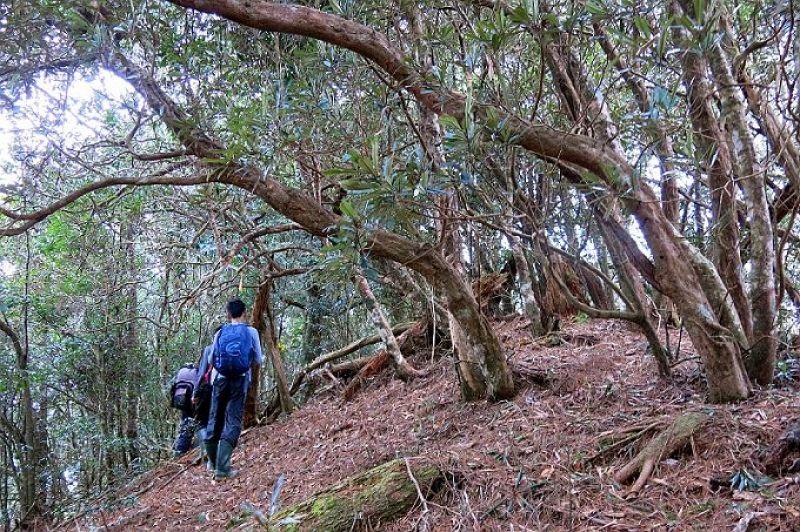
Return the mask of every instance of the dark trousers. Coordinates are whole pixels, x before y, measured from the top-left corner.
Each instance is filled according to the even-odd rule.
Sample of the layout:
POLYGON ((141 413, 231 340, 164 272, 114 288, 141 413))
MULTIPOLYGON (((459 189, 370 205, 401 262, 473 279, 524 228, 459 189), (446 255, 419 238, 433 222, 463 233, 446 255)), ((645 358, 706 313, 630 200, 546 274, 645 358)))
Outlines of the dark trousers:
POLYGON ((178 435, 173 446, 173 450, 176 455, 181 455, 189 451, 193 446, 193 439, 196 425, 195 420, 188 412, 182 412, 178 435))
POLYGON ((206 436, 206 442, 214 443, 223 440, 227 441, 232 447, 236 447, 241 432, 245 400, 249 384, 249 374, 236 377, 225 377, 219 374, 214 382, 214 384, 206 436))

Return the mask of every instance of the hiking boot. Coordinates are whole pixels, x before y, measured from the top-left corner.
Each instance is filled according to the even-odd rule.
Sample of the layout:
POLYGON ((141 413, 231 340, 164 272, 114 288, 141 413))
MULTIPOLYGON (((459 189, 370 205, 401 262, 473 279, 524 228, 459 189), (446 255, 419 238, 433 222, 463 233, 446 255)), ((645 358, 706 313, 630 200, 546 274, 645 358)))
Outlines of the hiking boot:
POLYGON ((207 457, 206 446, 205 442, 206 432, 204 428, 202 428, 197 430, 196 437, 199 451, 197 456, 194 460, 192 464, 194 465, 198 465, 202 463, 207 463, 207 457))
POLYGON ((207 457, 208 458, 207 467, 208 470, 212 470, 216 469, 216 463, 218 454, 218 450, 219 442, 212 442, 206 440, 205 444, 207 457))
POLYGON ((231 455, 233 451, 233 447, 225 440, 220 440, 217 455, 215 475, 215 479, 231 478, 238 475, 238 471, 231 469, 231 455))
POLYGON ((197 432, 196 438, 197 440, 200 453, 200 458, 203 459, 206 457, 206 446, 205 442, 206 434, 206 428, 199 428, 197 432))

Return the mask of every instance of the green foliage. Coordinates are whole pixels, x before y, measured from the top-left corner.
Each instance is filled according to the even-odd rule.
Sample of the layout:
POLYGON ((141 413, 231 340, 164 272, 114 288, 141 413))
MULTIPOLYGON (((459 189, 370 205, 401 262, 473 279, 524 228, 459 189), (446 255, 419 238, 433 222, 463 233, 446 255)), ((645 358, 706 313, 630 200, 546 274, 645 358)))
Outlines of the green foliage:
POLYGON ((779 383, 786 383, 795 380, 800 372, 800 359, 792 356, 788 356, 778 360, 776 366, 775 380, 779 383))
POLYGON ((575 320, 577 324, 588 324, 591 319, 588 315, 582 312, 580 312, 575 316, 575 320))
MULTIPOLYGON (((365 235, 380 229, 438 246, 442 219, 458 232, 473 274, 498 267, 507 246, 502 230, 540 234, 614 275, 593 220, 598 202, 610 198, 635 209, 641 199, 630 194, 657 185, 667 162, 680 187, 681 238, 705 254, 713 247, 715 218, 707 170, 721 159, 719 148, 702 149, 705 135, 693 130, 685 67, 687 54, 708 52, 722 42, 719 20, 731 8, 732 43, 764 42, 748 52, 743 66, 791 132, 797 106, 775 66, 797 59, 770 33, 790 21, 782 10, 695 0, 686 14, 675 14, 663 3, 585 1, 547 5, 525 0, 494 9, 454 8, 431 2, 378 3, 337 0, 310 4, 366 25, 383 35, 430 87, 419 90, 431 97, 436 84, 454 95, 436 125, 376 61, 365 60, 346 48, 305 37, 251 30, 216 17, 200 15, 163 2, 125 3, 83 3, 47 1, 10 4, 1 17, 3 75, 0 96, 7 104, 0 130, 14 141, 0 163, 22 179, 3 207, 33 213, 78 188, 110 178, 159 179, 204 176, 203 162, 224 165, 226 183, 180 188, 112 188, 85 195, 36 226, 25 238, 0 239, 0 258, 16 266, 16 274, 0 277, 0 311, 16 330, 24 330, 30 346, 30 382, 38 399, 53 401, 51 432, 92 450, 83 461, 105 483, 123 465, 130 442, 117 436, 126 420, 122 403, 109 405, 109 399, 127 393, 141 398, 140 440, 168 441, 172 422, 162 407, 162 387, 180 363, 195 359, 222 316, 223 300, 236 294, 250 301, 268 275, 274 283, 273 306, 282 354, 298 365, 307 354, 339 346, 368 329, 350 278, 357 267, 375 281, 388 267, 371 258, 365 235), (263 201, 267 187, 237 188, 238 169, 256 170, 317 201, 338 215, 335 234, 325 239, 264 231, 287 222, 263 201), (202 159, 165 156, 185 148, 161 121, 165 109, 145 99, 108 70, 119 53, 154 77, 152 82, 181 109, 180 126, 187 132, 203 131, 223 147, 202 159), (570 140, 575 134, 598 138, 608 117, 613 141, 601 148, 608 157, 591 164, 532 155, 539 147, 520 149, 520 127, 570 140), (600 104, 605 114, 591 117, 592 105, 571 110, 546 54, 556 49, 574 67, 570 81, 587 78, 576 94, 600 104), (660 134, 666 135, 673 154, 662 160, 660 134), (564 178, 565 167, 580 176, 580 188, 564 178), (281 276, 294 268, 308 268, 306 275, 281 276), (610 57, 603 45, 609 43, 619 58, 610 57)), ((770 180, 770 195, 786 186, 786 176, 761 130, 754 128, 758 156, 770 180)), ((0 393, 16 389, 21 373, 6 343, 2 343, 0 393)), ((419 302, 378 285, 376 291, 399 315, 419 302)), ((798 277, 796 245, 788 238, 784 262, 789 280, 798 277)), ((54 451, 76 464, 81 453, 67 445, 54 451)), ((778 379, 790 377, 791 358, 778 363, 778 379)), ((751 482, 742 475, 731 482, 746 487, 751 482)), ((753 239, 745 224, 741 242, 753 239)))

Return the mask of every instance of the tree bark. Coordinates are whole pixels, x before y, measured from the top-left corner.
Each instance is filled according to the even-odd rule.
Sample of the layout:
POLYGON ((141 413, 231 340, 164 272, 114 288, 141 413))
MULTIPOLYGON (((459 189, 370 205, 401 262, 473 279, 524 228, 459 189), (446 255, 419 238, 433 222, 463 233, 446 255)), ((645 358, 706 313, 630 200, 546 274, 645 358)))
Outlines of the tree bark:
POLYGON ((688 445, 692 436, 710 419, 707 414, 699 412, 692 412, 681 415, 674 419, 670 426, 655 437, 629 462, 614 475, 615 480, 621 483, 626 481, 638 472, 639 476, 629 492, 634 494, 643 487, 649 478, 658 462, 668 457, 672 454, 688 445))
MULTIPOLYGON (((671 297, 687 320, 689 333, 707 364, 710 400, 738 400, 747 396, 750 389, 741 365, 739 347, 727 340, 718 341, 719 321, 704 295, 699 295, 701 286, 690 266, 690 253, 681 250, 684 243, 658 205, 659 199, 622 154, 610 144, 577 133, 556 131, 547 124, 514 116, 503 109, 474 100, 469 107, 475 122, 502 119, 504 131, 517 144, 543 160, 574 168, 590 187, 601 187, 619 199, 636 218, 653 253, 656 273, 661 282, 656 287, 671 297), (690 276, 686 282, 675 282, 668 276, 675 276, 674 260, 680 263, 680 273, 690 276)), ((351 50, 372 62, 412 95, 418 103, 435 113, 464 119, 467 112, 466 98, 415 70, 412 62, 382 34, 364 25, 308 7, 255 0, 223 0, 213 3, 196 0, 172 0, 176 5, 220 15, 238 23, 260 30, 303 35, 351 50)), ((205 159, 206 168, 215 173, 182 180, 182 184, 216 181, 237 185, 252 190, 280 212, 317 234, 330 234, 336 226, 337 217, 297 191, 288 189, 255 168, 222 162, 216 155, 225 151, 223 146, 191 121, 144 71, 117 54, 115 69, 140 92, 190 154, 205 159)), ((513 383, 496 337, 482 322, 473 296, 461 297, 452 290, 465 288, 465 283, 424 245, 415 244, 388 232, 377 230, 369 234, 368 242, 381 256, 413 267, 444 293, 449 303, 465 303, 456 319, 469 341, 482 358, 481 373, 488 376, 486 388, 488 397, 499 399, 513 394, 513 383)), ((48 209, 20 220, 21 225, 4 231, 7 235, 30 226, 60 207, 52 204, 48 209)), ((176 180, 152 178, 146 184, 176 180)), ((59 200, 59 206, 76 199, 59 200)))
POLYGON ((121 251, 124 263, 124 271, 129 287, 126 294, 127 304, 127 314, 122 341, 120 346, 126 357, 130 362, 127 369, 125 436, 127 443, 127 456, 125 462, 126 466, 140 460, 139 441, 139 403, 141 395, 143 376, 139 346, 139 338, 137 322, 138 312, 137 274, 138 270, 136 265, 134 244, 138 233, 139 214, 131 220, 127 221, 124 229, 122 247, 121 251))
POLYGON ((20 515, 20 527, 25 528, 27 523, 34 521, 42 515, 45 503, 45 494, 39 487, 39 475, 42 469, 41 465, 42 455, 42 445, 46 442, 38 442, 36 428, 38 415, 35 408, 31 386, 32 382, 29 372, 29 355, 26 344, 3 317, 0 317, 0 330, 9 338, 16 357, 16 370, 19 376, 18 381, 21 391, 20 404, 22 416, 21 429, 15 430, 19 445, 13 454, 14 460, 20 473, 15 477, 20 515))
POLYGON ((534 338, 542 336, 545 332, 542 322, 541 312, 533 290, 533 284, 530 270, 530 266, 526 256, 519 237, 515 236, 508 236, 516 266, 518 278, 518 284, 523 303, 525 314, 530 323, 530 332, 534 338))
POLYGON ((774 238, 763 170, 758 162, 753 141, 745 114, 745 106, 731 68, 731 62, 718 41, 707 50, 709 61, 721 98, 722 120, 726 125, 736 169, 745 196, 748 212, 750 235, 750 262, 751 266, 749 302, 759 302, 752 305, 752 325, 749 332, 750 348, 745 358, 748 375, 757 383, 764 386, 772 384, 777 357, 777 340, 774 333, 777 320, 777 300, 775 290, 775 263, 774 238))
POLYGON ((731 151, 712 107, 713 98, 706 74, 707 68, 706 62, 694 49, 693 42, 685 42, 684 31, 673 29, 674 39, 680 45, 688 48, 682 56, 685 83, 687 87, 691 122, 696 135, 700 159, 705 160, 708 171, 708 178, 712 201, 714 244, 712 250, 713 262, 726 288, 726 292, 720 301, 712 301, 722 325, 733 330, 740 328, 743 334, 738 337, 741 342, 744 337, 743 349, 749 347, 749 340, 752 336, 752 314, 744 286, 743 271, 739 245, 738 213, 735 200, 734 170, 731 151), (722 309, 729 306, 728 300, 732 302, 735 313, 722 309))

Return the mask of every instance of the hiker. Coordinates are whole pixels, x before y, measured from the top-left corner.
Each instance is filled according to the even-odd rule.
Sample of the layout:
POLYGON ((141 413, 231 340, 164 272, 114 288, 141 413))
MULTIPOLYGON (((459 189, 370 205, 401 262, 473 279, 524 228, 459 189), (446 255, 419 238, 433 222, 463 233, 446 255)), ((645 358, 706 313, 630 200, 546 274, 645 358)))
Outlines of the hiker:
POLYGON ((186 363, 179 370, 170 383, 170 406, 179 410, 181 414, 178 433, 173 446, 173 456, 178 457, 189 451, 193 446, 195 427, 195 410, 192 399, 197 387, 198 367, 192 363, 186 363))
POLYGON ((238 442, 241 431, 245 400, 251 377, 250 367, 253 363, 261 365, 263 361, 259 335, 256 329, 247 325, 245 314, 246 306, 239 298, 227 302, 226 311, 230 323, 223 326, 214 337, 213 346, 213 365, 217 375, 214 381, 211 405, 205 443, 209 460, 215 468, 215 479, 237 476, 238 471, 231 469, 231 455, 238 442))

